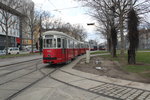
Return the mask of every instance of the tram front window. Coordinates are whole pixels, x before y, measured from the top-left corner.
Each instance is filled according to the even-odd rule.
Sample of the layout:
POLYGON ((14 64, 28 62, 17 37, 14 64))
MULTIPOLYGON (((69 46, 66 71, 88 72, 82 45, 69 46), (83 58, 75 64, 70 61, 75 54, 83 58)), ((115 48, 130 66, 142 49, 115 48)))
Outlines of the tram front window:
POLYGON ((56 46, 56 39, 45 39, 44 43, 45 41, 45 43, 44 47, 47 48, 55 48, 56 46))

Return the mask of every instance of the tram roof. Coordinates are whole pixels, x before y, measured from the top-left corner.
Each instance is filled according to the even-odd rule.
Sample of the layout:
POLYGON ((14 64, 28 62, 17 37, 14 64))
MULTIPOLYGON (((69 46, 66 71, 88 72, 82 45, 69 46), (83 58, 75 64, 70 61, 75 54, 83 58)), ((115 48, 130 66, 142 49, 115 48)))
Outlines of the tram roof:
POLYGON ((48 32, 44 32, 43 35, 43 36, 46 35, 57 35, 64 36, 74 39, 74 38, 62 32, 56 31, 46 31, 48 32))
POLYGON ((55 35, 64 36, 75 40, 81 43, 85 43, 83 42, 82 42, 78 40, 77 40, 74 38, 62 32, 56 31, 47 31, 42 34, 43 36, 46 35, 55 35))

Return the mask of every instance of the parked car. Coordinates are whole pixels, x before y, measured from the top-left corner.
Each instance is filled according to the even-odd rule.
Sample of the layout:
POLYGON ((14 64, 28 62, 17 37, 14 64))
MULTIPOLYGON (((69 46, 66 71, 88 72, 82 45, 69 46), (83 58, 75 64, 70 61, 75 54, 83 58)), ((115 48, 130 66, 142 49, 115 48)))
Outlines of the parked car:
MULTIPOLYGON (((40 51, 36 49, 33 49, 33 53, 39 53, 40 51)), ((30 50, 30 53, 32 53, 32 50, 30 50)))
MULTIPOLYGON (((8 47, 8 54, 19 54, 19 52, 20 52, 18 47, 8 47)), ((6 49, 3 50, 6 52, 6 49)))
POLYGON ((0 55, 5 55, 6 54, 4 50, 0 50, 0 55))

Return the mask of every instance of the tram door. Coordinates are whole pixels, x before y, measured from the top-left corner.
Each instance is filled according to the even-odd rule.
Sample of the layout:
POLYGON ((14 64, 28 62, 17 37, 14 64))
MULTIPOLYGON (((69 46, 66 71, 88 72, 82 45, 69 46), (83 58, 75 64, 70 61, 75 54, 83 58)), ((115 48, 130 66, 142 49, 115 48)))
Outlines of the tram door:
POLYGON ((67 40, 63 38, 62 41, 62 53, 64 56, 65 61, 67 61, 67 40))

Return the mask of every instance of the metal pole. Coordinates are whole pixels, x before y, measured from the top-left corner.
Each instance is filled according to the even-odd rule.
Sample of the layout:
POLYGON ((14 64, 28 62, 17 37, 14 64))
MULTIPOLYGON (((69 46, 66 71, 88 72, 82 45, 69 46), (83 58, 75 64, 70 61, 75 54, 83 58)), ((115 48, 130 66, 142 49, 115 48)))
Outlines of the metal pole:
POLYGON ((39 36, 40 34, 39 39, 39 43, 40 49, 39 47, 40 53, 41 55, 42 51, 42 35, 41 37, 42 27, 41 23, 42 21, 42 13, 40 16, 40 21, 39 25, 40 23, 39 27, 40 25, 39 36))
POLYGON ((90 61, 90 50, 86 50, 86 63, 89 63, 90 61))

